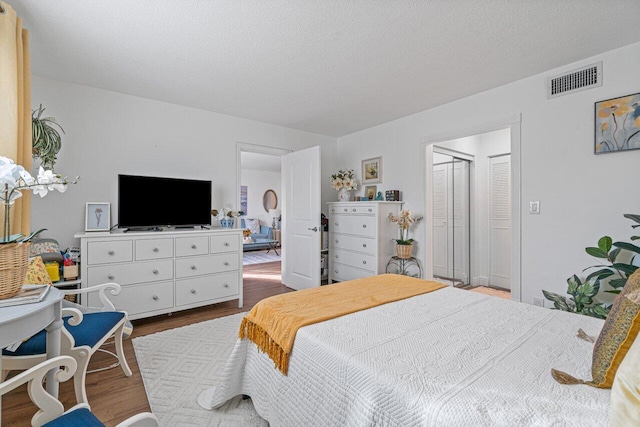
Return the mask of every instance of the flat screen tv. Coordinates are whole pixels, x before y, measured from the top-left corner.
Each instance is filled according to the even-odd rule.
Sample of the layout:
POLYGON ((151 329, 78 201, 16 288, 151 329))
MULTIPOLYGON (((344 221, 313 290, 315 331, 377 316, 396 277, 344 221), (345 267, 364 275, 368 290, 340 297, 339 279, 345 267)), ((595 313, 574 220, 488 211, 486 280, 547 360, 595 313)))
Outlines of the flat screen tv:
POLYGON ((118 224, 119 228, 142 229, 162 227, 178 227, 211 226, 211 203, 212 185, 211 181, 173 178, 127 175, 119 174, 118 179, 118 224))

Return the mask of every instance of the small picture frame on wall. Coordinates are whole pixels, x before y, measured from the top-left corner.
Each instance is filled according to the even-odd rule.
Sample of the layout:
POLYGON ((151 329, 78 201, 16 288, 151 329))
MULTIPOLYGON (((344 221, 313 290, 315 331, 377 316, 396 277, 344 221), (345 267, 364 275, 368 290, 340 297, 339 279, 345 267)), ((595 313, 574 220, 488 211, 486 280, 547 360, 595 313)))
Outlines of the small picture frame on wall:
POLYGON ((366 186, 365 188, 365 192, 364 197, 365 197, 369 200, 375 200, 376 198, 377 190, 377 186, 373 185, 371 186, 366 186))
POLYGON ((597 102, 595 104, 594 154, 608 153, 640 149, 640 93, 619 97, 597 102))
POLYGON ((380 156, 378 157, 362 160, 362 184, 378 183, 382 183, 382 157, 380 156))
POLYGON ((85 231, 110 231, 110 203, 106 202, 86 202, 85 231))

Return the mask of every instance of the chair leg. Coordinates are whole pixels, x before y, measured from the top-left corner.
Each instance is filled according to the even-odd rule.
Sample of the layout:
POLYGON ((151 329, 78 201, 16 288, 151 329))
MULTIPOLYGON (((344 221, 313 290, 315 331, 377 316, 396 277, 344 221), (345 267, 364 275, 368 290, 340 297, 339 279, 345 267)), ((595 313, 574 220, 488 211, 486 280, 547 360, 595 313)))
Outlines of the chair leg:
POLYGON ((129 377, 133 374, 127 362, 124 354, 123 343, 123 332, 125 325, 124 321, 123 324, 115 331, 114 338, 117 356, 121 367, 126 377, 129 377))
POLYGON ((86 375, 91 354, 88 347, 78 347, 80 348, 75 348, 69 351, 69 353, 76 361, 78 366, 74 376, 74 386, 76 399, 78 403, 83 403, 88 404, 88 398, 86 392, 86 375))

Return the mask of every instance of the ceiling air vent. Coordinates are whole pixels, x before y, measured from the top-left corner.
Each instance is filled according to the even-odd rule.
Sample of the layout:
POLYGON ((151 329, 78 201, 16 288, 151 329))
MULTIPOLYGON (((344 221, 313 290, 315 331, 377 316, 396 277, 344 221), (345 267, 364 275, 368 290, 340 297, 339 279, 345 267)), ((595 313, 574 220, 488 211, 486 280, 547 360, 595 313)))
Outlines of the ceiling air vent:
POLYGON ((602 86, 602 60, 600 62, 583 67, 573 71, 552 77, 547 78, 547 98, 549 99, 575 92, 592 88, 602 86))

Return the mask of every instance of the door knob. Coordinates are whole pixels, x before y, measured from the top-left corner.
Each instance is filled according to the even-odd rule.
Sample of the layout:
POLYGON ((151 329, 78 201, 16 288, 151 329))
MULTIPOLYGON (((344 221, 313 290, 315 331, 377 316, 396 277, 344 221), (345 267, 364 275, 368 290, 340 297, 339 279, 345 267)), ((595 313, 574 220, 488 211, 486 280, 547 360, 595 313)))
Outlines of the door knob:
POLYGON ((318 227, 314 227, 312 228, 308 228, 308 230, 315 232, 319 231, 318 230, 318 227))

